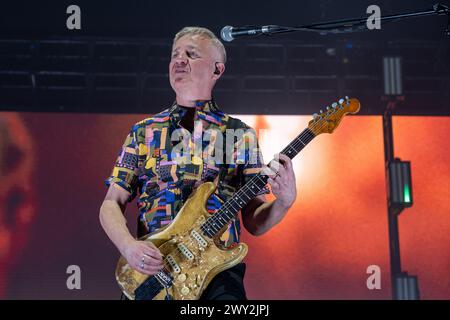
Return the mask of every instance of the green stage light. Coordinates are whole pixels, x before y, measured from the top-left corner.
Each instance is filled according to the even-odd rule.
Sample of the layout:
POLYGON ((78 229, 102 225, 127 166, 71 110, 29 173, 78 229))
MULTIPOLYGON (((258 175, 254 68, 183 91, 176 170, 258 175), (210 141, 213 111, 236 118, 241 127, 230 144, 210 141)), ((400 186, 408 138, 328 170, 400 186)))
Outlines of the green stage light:
POLYGON ((397 158, 393 161, 390 161, 388 165, 389 170, 388 171, 389 174, 388 179, 388 187, 389 203, 399 214, 405 207, 411 207, 413 204, 412 183, 411 178, 411 167, 409 161, 402 161, 397 158))

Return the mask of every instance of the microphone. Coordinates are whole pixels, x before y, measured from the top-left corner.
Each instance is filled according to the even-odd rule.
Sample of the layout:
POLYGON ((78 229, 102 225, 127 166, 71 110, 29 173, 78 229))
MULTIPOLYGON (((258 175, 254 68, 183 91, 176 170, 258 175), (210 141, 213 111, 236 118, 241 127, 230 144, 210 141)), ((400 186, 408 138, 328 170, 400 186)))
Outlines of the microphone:
POLYGON ((266 26, 257 26, 243 27, 239 27, 225 26, 221 31, 221 38, 225 41, 230 42, 237 37, 254 35, 265 34, 270 34, 274 32, 274 31, 278 31, 282 29, 281 27, 274 25, 268 25, 266 26))

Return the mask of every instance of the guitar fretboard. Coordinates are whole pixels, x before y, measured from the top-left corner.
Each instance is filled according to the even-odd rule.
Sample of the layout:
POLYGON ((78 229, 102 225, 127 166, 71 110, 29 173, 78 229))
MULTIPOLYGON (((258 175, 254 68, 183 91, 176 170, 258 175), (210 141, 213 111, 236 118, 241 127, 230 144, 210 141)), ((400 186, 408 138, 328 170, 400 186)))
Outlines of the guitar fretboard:
MULTIPOLYGON (((229 224, 232 219, 237 215, 240 210, 246 206, 248 202, 258 194, 267 184, 268 176, 264 174, 258 173, 234 194, 231 198, 227 200, 217 212, 207 219, 201 227, 201 229, 205 236, 212 237, 216 236, 223 227, 229 224)), ((292 159, 310 142, 312 141, 315 136, 313 132, 307 128, 306 128, 289 144, 280 152, 292 159)))

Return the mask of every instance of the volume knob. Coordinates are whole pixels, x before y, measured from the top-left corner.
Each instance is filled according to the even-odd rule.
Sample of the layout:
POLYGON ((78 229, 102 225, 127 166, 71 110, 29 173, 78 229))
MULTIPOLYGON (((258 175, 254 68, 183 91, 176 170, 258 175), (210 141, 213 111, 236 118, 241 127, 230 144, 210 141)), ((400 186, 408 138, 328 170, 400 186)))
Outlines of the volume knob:
POLYGON ((188 287, 184 286, 181 288, 181 291, 182 295, 187 295, 189 293, 190 289, 188 287))
POLYGON ((186 279, 187 278, 185 274, 180 274, 179 276, 178 274, 177 280, 180 282, 184 282, 186 279))

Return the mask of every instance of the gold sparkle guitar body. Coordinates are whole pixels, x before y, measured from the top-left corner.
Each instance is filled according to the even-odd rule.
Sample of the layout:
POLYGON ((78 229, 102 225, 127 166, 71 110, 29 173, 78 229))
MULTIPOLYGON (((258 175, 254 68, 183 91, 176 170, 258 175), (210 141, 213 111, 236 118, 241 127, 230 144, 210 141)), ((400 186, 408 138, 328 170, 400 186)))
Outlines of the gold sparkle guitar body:
MULTIPOLYGON (((168 293, 173 300, 194 300, 199 298, 204 290, 215 276, 222 271, 232 267, 242 261, 246 255, 248 250, 246 244, 242 243, 230 249, 222 247, 219 240, 225 228, 212 239, 202 235, 201 227, 211 215, 206 210, 206 201, 215 190, 215 185, 211 182, 206 182, 198 187, 196 191, 191 195, 170 225, 158 232, 146 236, 141 240, 150 241, 158 247, 165 259, 166 268, 172 270, 172 284, 167 290, 163 288, 151 299, 156 300, 165 300, 168 293)), ((116 279, 124 294, 130 299, 137 299, 135 292, 149 277, 131 268, 122 256, 116 268, 116 279)), ((164 281, 155 276, 158 282, 164 281)))

